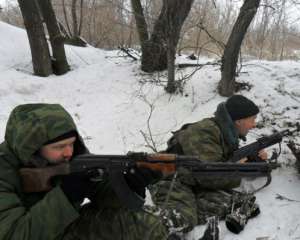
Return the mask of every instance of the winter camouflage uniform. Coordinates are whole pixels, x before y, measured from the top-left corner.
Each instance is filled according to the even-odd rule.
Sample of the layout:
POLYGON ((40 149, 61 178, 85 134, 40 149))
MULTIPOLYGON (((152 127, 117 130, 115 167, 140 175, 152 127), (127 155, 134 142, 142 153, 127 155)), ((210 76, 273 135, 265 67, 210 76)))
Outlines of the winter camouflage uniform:
MULTIPOLYGON (((214 215, 219 216, 220 219, 224 219, 226 214, 229 213, 232 200, 232 195, 229 190, 240 185, 240 179, 228 179, 215 177, 214 179, 206 179, 187 170, 182 168, 178 170, 178 174, 177 179, 174 183, 173 188, 169 191, 172 184, 172 180, 161 181, 151 189, 152 197, 157 206, 161 207, 165 204, 165 211, 169 212, 170 221, 173 222, 174 227, 184 232, 189 231, 196 225, 205 223, 207 218, 214 215), (177 212, 176 216, 171 213, 177 212), (164 202, 168 198, 167 204, 164 202)), ((239 140, 238 133, 227 111, 224 103, 220 103, 218 107, 214 118, 208 118, 195 123, 185 125, 178 131, 174 133, 173 137, 169 140, 167 152, 181 154, 198 156, 201 160, 209 162, 227 162, 233 151, 237 149, 239 144, 239 140)))
MULTIPOLYGON (((5 136, 5 140, 0 146, 0 240, 16 240, 89 239, 102 239, 127 240, 141 239, 148 227, 146 223, 153 221, 153 215, 141 211, 137 212, 132 212, 121 206, 117 198, 108 183, 104 181, 100 182, 97 188, 96 198, 91 203, 81 207, 77 204, 72 205, 68 200, 58 184, 53 187, 49 192, 37 193, 26 193, 22 191, 19 169, 25 166, 36 167, 44 167, 48 161, 35 157, 35 153, 45 143, 63 134, 76 129, 71 116, 59 105, 53 104, 27 104, 16 107, 11 114, 8 121, 5 136)), ((88 152, 79 136, 74 145, 74 155, 88 152)), ((152 239, 159 239, 166 234, 164 228, 159 226, 155 231, 152 239)))

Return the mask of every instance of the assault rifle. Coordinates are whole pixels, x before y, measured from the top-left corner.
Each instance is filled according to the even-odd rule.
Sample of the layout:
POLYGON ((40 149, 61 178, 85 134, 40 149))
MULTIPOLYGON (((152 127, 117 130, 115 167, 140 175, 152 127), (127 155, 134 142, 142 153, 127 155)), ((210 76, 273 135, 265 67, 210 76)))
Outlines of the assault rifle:
POLYGON ((246 177, 269 177, 272 170, 280 166, 276 163, 249 163, 245 164, 239 163, 208 163, 200 161, 200 159, 194 156, 189 156, 170 154, 130 153, 126 155, 95 155, 91 154, 79 155, 73 158, 69 163, 65 163, 58 165, 41 168, 21 168, 20 173, 22 181, 22 185, 24 192, 37 192, 48 191, 52 188, 51 183, 51 178, 55 176, 71 174, 87 174, 94 177, 108 178, 115 192, 122 202, 132 209, 140 208, 144 204, 144 200, 131 191, 124 178, 124 172, 129 171, 135 168, 147 168, 160 172, 165 176, 173 175, 178 167, 183 167, 204 177, 231 177, 235 178, 246 177))
MULTIPOLYGON (((276 132, 268 136, 265 136, 260 138, 256 141, 252 143, 242 147, 235 151, 234 152, 232 157, 230 161, 232 162, 236 162, 244 158, 248 158, 248 162, 260 162, 262 161, 258 156, 259 151, 273 145, 278 143, 280 144, 282 141, 283 137, 290 136, 294 134, 295 132, 299 132, 300 130, 300 124, 298 123, 297 122, 295 130, 291 130, 287 129, 279 132, 276 132)), ((272 155, 271 160, 277 160, 278 157, 280 153, 273 152, 273 157, 272 155)), ((281 145, 278 146, 280 146, 280 151, 281 149, 281 145)))

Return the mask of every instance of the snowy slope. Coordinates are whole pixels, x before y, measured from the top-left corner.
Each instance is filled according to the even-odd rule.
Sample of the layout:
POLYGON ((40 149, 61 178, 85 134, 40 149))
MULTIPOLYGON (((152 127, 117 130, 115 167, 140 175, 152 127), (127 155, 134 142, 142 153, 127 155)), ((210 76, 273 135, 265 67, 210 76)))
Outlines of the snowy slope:
MULTIPOLYGON (((171 136, 170 131, 178 129, 184 123, 196 121, 204 117, 212 115, 218 103, 227 99, 217 95, 215 90, 220 77, 219 66, 207 66, 196 72, 185 84, 183 93, 171 96, 165 93, 162 84, 166 79, 164 73, 149 75, 140 71, 138 62, 134 62, 129 58, 124 58, 119 51, 107 51, 91 48, 66 47, 67 56, 72 69, 68 74, 61 76, 52 75, 47 78, 33 76, 32 71, 31 59, 26 32, 22 30, 0 22, 0 74, 0 125, 1 129, 0 138, 3 139, 7 119, 12 108, 19 104, 33 102, 41 102, 60 103, 72 114, 90 150, 95 153, 102 153, 121 154, 130 151, 151 151, 146 142, 144 135, 148 139, 150 133, 158 150, 164 149, 166 140, 171 136)), ((300 122, 300 62, 290 61, 279 62, 259 61, 252 61, 246 63, 238 80, 249 83, 253 86, 250 91, 243 90, 241 93, 255 101, 261 108, 259 119, 264 128, 252 131, 249 135, 248 142, 253 141, 263 133, 271 133, 273 129, 281 130, 291 123, 300 122)), ((257 217, 249 221, 244 231, 238 235, 232 235, 221 222, 221 239, 228 240, 244 239, 251 240, 266 237, 264 240, 300 239, 300 181, 299 176, 292 167, 284 167, 273 172, 273 181, 268 187, 256 194, 262 213, 257 217), (288 199, 278 199, 278 193, 288 199)), ((280 157, 279 161, 291 166, 295 160, 287 148, 283 143, 283 153, 280 157)), ((252 182, 245 181, 244 188, 258 187, 264 183, 265 179, 258 179, 252 182)), ((188 235, 188 240, 196 239, 204 229, 201 225, 188 235)), ((177 79, 187 75, 193 72, 194 68, 188 68, 177 72, 177 79)), ((179 57, 178 62, 189 62, 185 57, 179 57)), ((203 58, 198 63, 203 63, 215 60, 203 58)), ((300 137, 295 138, 300 144, 300 137)), ((272 149, 267 149, 270 154, 272 149)))

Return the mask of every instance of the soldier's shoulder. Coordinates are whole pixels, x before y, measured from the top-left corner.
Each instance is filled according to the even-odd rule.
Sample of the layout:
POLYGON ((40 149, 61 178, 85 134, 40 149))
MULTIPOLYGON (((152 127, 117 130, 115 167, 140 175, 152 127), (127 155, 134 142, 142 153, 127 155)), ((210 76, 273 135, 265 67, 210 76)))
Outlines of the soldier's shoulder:
POLYGON ((219 128, 214 119, 212 118, 206 118, 202 120, 197 122, 192 125, 191 124, 191 128, 193 128, 193 130, 203 130, 207 131, 211 130, 214 131, 219 129, 219 128))

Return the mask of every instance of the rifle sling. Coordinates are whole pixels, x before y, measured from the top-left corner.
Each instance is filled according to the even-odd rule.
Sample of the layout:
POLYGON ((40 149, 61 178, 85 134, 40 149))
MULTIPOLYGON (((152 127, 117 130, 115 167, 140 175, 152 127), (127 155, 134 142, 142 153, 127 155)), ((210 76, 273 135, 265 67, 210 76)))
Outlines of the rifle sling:
POLYGON ((144 204, 144 199, 138 195, 138 194, 131 190, 131 189, 128 185, 124 177, 124 175, 122 171, 118 170, 111 170, 109 173, 109 179, 112 185, 112 187, 115 192, 117 196, 120 200, 122 204, 129 208, 131 210, 136 210, 141 209, 144 204))
POLYGON ((256 193, 266 187, 270 184, 272 179, 271 174, 270 172, 267 176, 267 180, 265 184, 252 192, 254 193, 252 194, 256 193))

